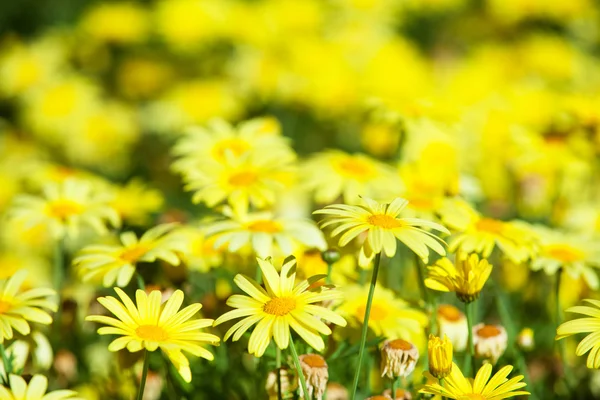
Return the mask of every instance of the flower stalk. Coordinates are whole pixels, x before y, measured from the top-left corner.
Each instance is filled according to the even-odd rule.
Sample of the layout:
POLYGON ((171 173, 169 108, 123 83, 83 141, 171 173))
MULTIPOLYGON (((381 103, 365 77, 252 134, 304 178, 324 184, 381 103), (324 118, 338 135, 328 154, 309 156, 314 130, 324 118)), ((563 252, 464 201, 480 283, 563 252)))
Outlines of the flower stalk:
POLYGON ((147 349, 144 352, 144 361, 141 379, 140 382, 137 398, 137 400, 142 400, 145 388, 149 367, 149 363, 150 355, 147 349))
POLYGON ((301 367, 299 358, 292 336, 290 335, 289 345, 292 355, 294 362, 295 367, 297 371, 302 389, 305 400, 311 400, 307 387, 306 379, 303 372, 301 367))

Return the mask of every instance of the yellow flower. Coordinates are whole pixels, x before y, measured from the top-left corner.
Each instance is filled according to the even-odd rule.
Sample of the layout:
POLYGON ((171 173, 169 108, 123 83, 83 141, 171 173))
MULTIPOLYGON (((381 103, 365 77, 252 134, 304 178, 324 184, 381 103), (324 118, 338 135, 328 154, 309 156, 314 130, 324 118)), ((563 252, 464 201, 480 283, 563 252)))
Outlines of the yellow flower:
POLYGON ((402 218, 398 216, 408 204, 406 200, 399 198, 394 199, 390 204, 380 203, 368 198, 362 198, 365 205, 353 206, 340 204, 328 206, 323 209, 315 211, 314 214, 324 214, 328 217, 319 224, 323 228, 336 224, 340 225, 332 231, 332 237, 344 232, 339 241, 339 246, 346 246, 349 242, 362 233, 367 233, 366 239, 361 249, 359 260, 359 265, 364 266, 368 264, 376 254, 383 252, 389 257, 394 256, 397 248, 396 239, 402 242, 418 255, 425 263, 429 258, 429 248, 441 255, 446 255, 445 250, 439 242, 444 243, 441 239, 422 228, 428 228, 446 233, 450 232, 440 224, 416 218, 402 218))
MULTIPOLYGON (((395 296, 394 292, 381 286, 376 286, 368 325, 378 338, 382 336, 388 339, 403 339, 415 344, 419 348, 423 348, 424 342, 424 329, 428 324, 428 317, 424 312, 410 307, 406 302, 395 296)), ((349 321, 350 325, 357 328, 362 326, 366 309, 366 302, 369 286, 350 285, 343 288, 344 301, 340 303, 337 311, 349 321)))
POLYGON ((278 153, 270 153, 261 149, 236 159, 230 157, 223 163, 208 163, 199 168, 191 169, 186 172, 184 179, 187 183, 185 189, 195 191, 192 199, 195 203, 204 202, 208 207, 213 207, 226 200, 238 215, 246 213, 251 205, 259 209, 272 205, 275 201, 277 196, 286 186, 293 171, 293 166, 290 159, 279 157, 278 153))
POLYGON ((496 246, 502 251, 507 258, 516 263, 522 262, 534 256, 538 249, 538 237, 530 226, 522 221, 505 221, 484 217, 463 201, 448 202, 441 211, 442 219, 449 227, 457 232, 451 238, 449 242, 449 251, 454 252, 459 251, 467 253, 480 253, 483 257, 488 258, 496 246))
POLYGON ((314 198, 319 203, 330 203, 342 196, 344 203, 355 203, 359 201, 359 196, 379 198, 391 197, 401 185, 400 179, 392 167, 379 162, 366 155, 360 154, 351 155, 338 150, 332 150, 317 154, 307 161, 302 171, 307 188, 314 192, 314 198))
POLYGON ((453 348, 452 344, 445 335, 443 339, 430 334, 428 344, 428 349, 429 371, 433 376, 439 379, 443 379, 450 374, 452 370, 453 348))
POLYGON ((492 269, 492 265, 485 259, 480 260, 478 254, 471 254, 470 256, 462 258, 458 255, 454 265, 448 258, 441 258, 435 265, 427 267, 428 271, 428 276, 425 280, 426 286, 434 290, 446 292, 455 292, 458 298, 465 303, 471 302, 478 298, 480 292, 490 276, 492 269))
POLYGON ((597 273, 592 266, 600 266, 600 255, 598 251, 595 247, 595 243, 587 237, 574 234, 569 234, 554 230, 540 228, 536 231, 540 234, 541 242, 540 254, 534 259, 530 265, 531 269, 535 271, 542 270, 549 275, 553 275, 561 268, 574 279, 578 279, 582 277, 588 286, 593 289, 598 289, 600 286, 597 273))
POLYGON ((73 261, 74 266, 79 267, 84 281, 96 280, 101 277, 104 287, 110 287, 116 282, 118 286, 123 287, 128 284, 136 271, 136 265, 140 262, 153 262, 159 259, 173 265, 179 265, 180 260, 175 251, 180 250, 180 245, 168 234, 177 224, 161 224, 144 233, 139 240, 133 232, 125 232, 120 235, 121 245, 87 245, 73 261))
POLYGON ((585 301, 595 307, 583 306, 575 306, 567 309, 566 312, 568 312, 585 315, 589 317, 571 320, 560 325, 557 329, 556 341, 575 334, 586 333, 590 333, 578 345, 576 351, 576 356, 581 356, 591 350, 587 360, 587 367, 591 369, 596 369, 600 368, 600 338, 600 300, 585 299, 585 301))
POLYGON ((54 237, 59 238, 65 236, 76 237, 82 225, 88 225, 101 234, 107 233, 107 223, 116 227, 120 226, 120 219, 116 211, 108 205, 108 199, 97 193, 94 186, 87 181, 69 179, 60 184, 49 184, 43 187, 43 197, 22 194, 15 198, 15 203, 10 213, 17 220, 23 223, 26 229, 33 228, 41 225, 50 230, 54 237))
POLYGON ((45 376, 39 375, 33 376, 28 384, 22 377, 10 374, 8 384, 10 385, 7 387, 0 385, 0 399, 5 400, 61 400, 65 399, 80 400, 77 396, 76 392, 69 390, 59 390, 47 393, 48 380, 45 376))
POLYGON ((492 372, 492 364, 486 364, 479 369, 474 380, 466 379, 457 365, 453 363, 450 375, 445 378, 443 387, 438 383, 428 383, 419 391, 420 393, 444 396, 450 399, 461 400, 471 399, 484 400, 499 400, 512 397, 531 394, 529 392, 517 390, 526 386, 526 382, 521 382, 524 376, 520 375, 510 379, 507 379, 508 374, 513 370, 513 366, 506 366, 501 369, 490 379, 492 372))
POLYGON ((134 43, 139 42, 145 39, 148 33, 150 25, 148 12, 141 6, 134 3, 125 2, 123 3, 101 3, 86 11, 80 24, 83 31, 94 39, 102 41, 121 43, 134 43))
POLYGON ((225 208, 224 213, 230 219, 210 224, 207 228, 207 234, 216 235, 215 244, 217 248, 227 244, 229 252, 237 252, 245 246, 251 244, 253 250, 260 258, 291 254, 299 244, 322 250, 326 250, 326 243, 323 234, 312 221, 308 220, 276 217, 270 212, 251 213, 240 215, 233 213, 231 209, 225 208))
POLYGON ((215 249, 215 236, 211 237, 207 236, 205 227, 200 228, 193 226, 183 226, 174 231, 171 235, 173 241, 179 244, 182 250, 180 256, 182 260, 189 269, 203 272, 207 272, 212 269, 223 265, 224 255, 224 249, 220 247, 215 249))
POLYGON ((333 332, 321 319, 328 321, 340 326, 346 326, 346 321, 334 311, 314 303, 341 298, 341 293, 334 289, 321 286, 315 289, 308 289, 324 276, 321 275, 295 285, 295 258, 283 264, 280 275, 270 261, 257 258, 265 283, 265 289, 249 277, 239 274, 233 280, 247 295, 232 295, 226 304, 237 309, 226 313, 215 321, 215 325, 237 318, 244 317, 227 331, 224 338, 226 340, 233 335, 233 341, 237 341, 253 325, 258 323, 250 337, 248 348, 249 353, 259 357, 263 355, 272 338, 280 349, 288 348, 291 329, 298 333, 311 347, 318 351, 323 351, 325 344, 320 334, 329 335, 333 332))
POLYGON ((30 332, 30 327, 28 321, 48 325, 52 323, 52 318, 45 309, 56 311, 58 307, 56 302, 49 298, 56 295, 54 290, 47 288, 37 288, 24 291, 20 289, 27 276, 27 271, 20 270, 6 280, 0 280, 0 343, 3 343, 5 339, 13 339, 13 329, 23 335, 28 335, 30 332))
POLYGON ((113 198, 110 203, 112 207, 116 210, 124 221, 132 225, 144 225, 150 220, 150 215, 157 212, 162 208, 164 201, 162 193, 158 190, 148 188, 141 180, 133 179, 123 186, 114 187, 113 198))
POLYGON ((184 137, 177 142, 173 149, 173 153, 180 158, 173 165, 173 169, 184 174, 191 169, 199 168, 203 165, 211 161, 222 163, 226 162, 227 158, 237 158, 242 157, 252 152, 267 152, 291 160, 295 159, 295 154, 285 139, 281 135, 281 128, 278 121, 273 118, 256 118, 241 123, 236 127, 221 119, 216 119, 209 122, 206 127, 195 126, 187 129, 184 137))
POLYGON ((152 291, 148 296, 143 290, 136 290, 136 306, 132 301, 120 288, 114 288, 123 303, 114 297, 102 297, 97 300, 107 309, 115 315, 117 319, 105 316, 87 316, 86 320, 105 324, 110 326, 100 328, 97 332, 101 335, 109 334, 122 336, 113 341, 108 347, 109 351, 115 352, 126 348, 131 352, 137 352, 143 350, 154 351, 160 348, 169 358, 186 382, 190 382, 192 377, 188 359, 181 351, 210 360, 214 359, 213 354, 202 346, 203 343, 217 344, 220 339, 215 335, 198 331, 212 325, 213 319, 191 319, 203 306, 197 302, 179 310, 184 300, 184 293, 177 289, 165 303, 161 304, 161 292, 157 290, 152 291))

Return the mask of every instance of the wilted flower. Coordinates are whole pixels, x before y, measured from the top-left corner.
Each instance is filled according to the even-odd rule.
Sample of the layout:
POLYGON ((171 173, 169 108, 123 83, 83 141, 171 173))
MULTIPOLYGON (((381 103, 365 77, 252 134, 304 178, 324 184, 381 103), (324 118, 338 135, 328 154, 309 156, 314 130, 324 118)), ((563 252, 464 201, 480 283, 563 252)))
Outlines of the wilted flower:
POLYGON ((475 348, 475 354, 479 357, 490 360, 494 365, 507 348, 508 337, 505 328, 500 325, 488 325, 481 323, 473 326, 473 341, 475 348))
POLYGON ((399 377, 406 377, 412 373, 415 367, 419 357, 419 353, 417 348, 413 344, 402 339, 386 340, 381 350, 382 357, 381 366, 381 375, 393 380, 399 377))
POLYGON ((442 304, 438 306, 436 314, 440 337, 447 337, 456 351, 462 351, 466 349, 468 338, 468 323, 465 314, 456 307, 449 304, 442 304))
POLYGON ((322 400, 327 384, 329 376, 327 363, 323 357, 317 354, 304 354, 299 357, 301 368, 306 380, 306 382, 308 393, 311 398, 316 397, 317 400, 322 400))

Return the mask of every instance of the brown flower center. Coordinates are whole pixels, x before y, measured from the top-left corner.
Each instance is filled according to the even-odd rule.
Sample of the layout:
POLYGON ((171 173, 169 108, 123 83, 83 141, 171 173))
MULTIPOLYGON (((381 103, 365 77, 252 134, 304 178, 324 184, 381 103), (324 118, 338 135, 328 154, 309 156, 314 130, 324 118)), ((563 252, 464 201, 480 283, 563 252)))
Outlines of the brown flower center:
POLYGON ((168 335, 166 331, 161 327, 154 325, 142 325, 137 328, 135 332, 141 338, 145 340, 159 342, 165 341, 168 339, 168 335))
POLYGON ((438 315, 445 319, 454 322, 461 320, 462 314, 458 308, 451 305, 440 305, 438 309, 438 315))
POLYGON ((375 214, 368 217, 368 223, 374 226, 380 227, 386 229, 392 229, 401 227, 403 224, 401 221, 388 215, 382 214, 375 214))
POLYGON ((253 232, 274 233, 282 232, 282 228, 281 224, 275 221, 267 220, 259 220, 252 222, 247 225, 247 229, 253 232))
POLYGON ((486 399, 483 395, 474 393, 469 393, 471 394, 465 394, 460 397, 459 396, 459 400, 484 400, 486 399))
POLYGON ((406 341, 402 339, 397 339, 389 342, 388 341, 388 346, 393 349, 398 350, 402 350, 404 351, 409 350, 413 348, 413 346, 411 343, 406 341))
POLYGON ((286 315, 292 311, 296 308, 296 300, 293 298, 285 297, 279 298, 275 297, 268 302, 263 306, 263 311, 269 314, 278 316, 282 316, 286 315))
POLYGON ((504 222, 497 220, 489 218, 481 218, 476 224, 477 230, 490 233, 497 234, 501 234, 504 229, 504 222))
POLYGON ((310 367, 313 368, 320 368, 327 367, 326 361, 325 360, 322 356, 315 354, 308 354, 303 356, 302 361, 304 363, 310 367))
POLYGON ((477 330, 477 335, 483 338, 489 338, 494 337, 500 335, 501 331, 495 326, 491 325, 485 325, 481 328, 477 330))

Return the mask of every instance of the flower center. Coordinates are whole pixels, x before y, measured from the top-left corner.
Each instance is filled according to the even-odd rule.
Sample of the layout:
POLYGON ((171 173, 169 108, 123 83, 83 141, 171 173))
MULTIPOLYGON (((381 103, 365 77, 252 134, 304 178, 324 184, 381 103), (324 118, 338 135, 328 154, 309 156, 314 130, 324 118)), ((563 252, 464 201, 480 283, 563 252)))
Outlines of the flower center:
POLYGON ((4 314, 12 308, 12 304, 6 301, 0 300, 0 315, 3 314, 4 314))
POLYGON ((445 319, 454 322, 461 320, 462 314, 459 309, 451 305, 440 305, 438 309, 438 315, 439 315, 445 319))
POLYGON ((140 245, 136 245, 129 248, 123 249, 119 257, 124 261, 130 263, 135 263, 142 257, 146 254, 149 249, 148 246, 140 245))
POLYGON ((401 350, 405 351, 409 350, 413 348, 412 344, 402 339, 395 339, 397 340, 390 341, 388 344, 389 347, 396 350, 401 350))
POLYGON ((294 310, 296 307, 296 300, 293 298, 285 297, 279 298, 275 297, 268 302, 263 306, 263 311, 269 314, 279 316, 283 316, 294 310))
MULTIPOLYGON (((381 321, 385 319, 388 315, 388 311, 383 307, 377 304, 373 303, 371 308, 370 317, 369 319, 375 321, 381 321)), ((359 320, 363 321, 366 311, 366 305, 360 305, 356 311, 356 315, 359 320)))
POLYGON ((559 260, 566 263, 578 261, 585 259, 585 253, 580 250, 573 247, 569 245, 563 245, 559 244, 545 247, 545 252, 552 258, 559 260))
POLYGON ((80 204, 70 200, 56 200, 48 203, 48 213, 53 217, 64 220, 71 216, 81 214, 84 208, 80 204))
POLYGON ((476 228, 480 231, 487 232, 495 234, 502 234, 504 227, 504 222, 498 220, 487 218, 481 218, 476 224, 476 228))
POLYGON ((460 400, 484 400, 486 399, 483 395, 474 393, 469 393, 471 394, 465 394, 460 396, 459 399, 460 400))
POLYGON ((368 223, 374 226, 377 226, 386 229, 392 229, 402 227, 403 223, 397 219, 385 214, 375 214, 368 217, 368 223))
POLYGON ((247 224, 247 229, 253 232, 274 233, 281 232, 282 228, 278 222, 269 220, 258 220, 247 224))
POLYGON ((225 156, 227 152, 231 152, 235 157, 239 157, 245 153, 251 148, 248 142, 235 138, 231 139, 225 139, 218 142, 214 145, 213 150, 213 155, 217 160, 221 161, 225 161, 225 156))
POLYGON ((389 397, 388 397, 381 395, 377 395, 375 396, 369 397, 369 400, 389 400, 389 397))
POLYGON ((249 186, 256 182, 257 178, 257 173, 250 171, 242 171, 233 174, 229 177, 228 182, 233 186, 249 186))
POLYGON ((168 339, 168 335, 166 331, 161 327, 154 325, 140 325, 136 330, 136 334, 141 338, 145 340, 151 341, 158 342, 166 341, 168 339))
POLYGON ((307 354, 302 358, 302 362, 312 368, 320 368, 327 367, 327 365, 323 357, 315 354, 307 354))
POLYGON ((355 179, 364 181, 370 178, 374 175, 374 169, 372 165, 367 161, 360 158, 354 157, 347 157, 342 160, 338 162, 336 166, 338 170, 341 174, 355 179))
POLYGON ((413 198, 409 198, 409 206, 410 208, 418 210, 425 211, 435 210, 436 203, 435 203, 433 199, 429 198, 422 198, 417 197, 413 198))
POLYGON ((492 325, 485 325, 477 331, 477 335, 480 337, 485 338, 489 338, 494 337, 500 335, 501 331, 496 327, 492 325))

